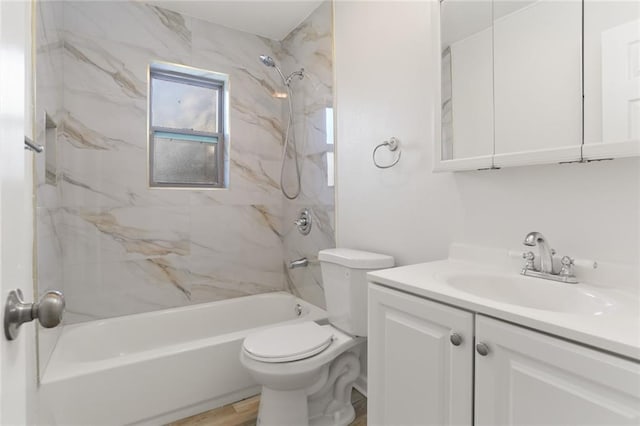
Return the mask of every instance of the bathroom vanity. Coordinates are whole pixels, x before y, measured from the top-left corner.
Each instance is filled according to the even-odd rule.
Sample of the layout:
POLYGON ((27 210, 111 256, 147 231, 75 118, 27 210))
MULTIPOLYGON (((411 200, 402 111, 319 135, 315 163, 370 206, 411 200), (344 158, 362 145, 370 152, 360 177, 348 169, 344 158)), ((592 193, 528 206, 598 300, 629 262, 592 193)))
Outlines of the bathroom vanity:
POLYGON ((507 251, 478 251, 455 245, 448 260, 395 268, 369 274, 369 423, 375 425, 398 424, 465 424, 469 425, 574 424, 624 425, 638 424, 640 417, 640 318, 635 271, 620 272, 621 279, 612 278, 610 286, 590 285, 598 276, 587 268, 575 268, 580 284, 567 284, 518 275, 519 261, 510 260, 507 251))

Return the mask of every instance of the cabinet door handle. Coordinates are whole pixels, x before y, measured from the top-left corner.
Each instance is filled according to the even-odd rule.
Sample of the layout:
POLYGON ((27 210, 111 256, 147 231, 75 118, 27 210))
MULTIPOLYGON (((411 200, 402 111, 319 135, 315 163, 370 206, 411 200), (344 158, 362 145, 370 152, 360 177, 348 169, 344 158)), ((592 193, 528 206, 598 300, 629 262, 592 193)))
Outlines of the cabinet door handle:
POLYGON ((489 348, 487 344, 481 342, 476 345, 476 351, 482 356, 486 356, 490 353, 489 348))
POLYGON ((461 335, 455 332, 452 332, 450 335, 450 342, 455 346, 460 346, 463 341, 463 339, 461 335))

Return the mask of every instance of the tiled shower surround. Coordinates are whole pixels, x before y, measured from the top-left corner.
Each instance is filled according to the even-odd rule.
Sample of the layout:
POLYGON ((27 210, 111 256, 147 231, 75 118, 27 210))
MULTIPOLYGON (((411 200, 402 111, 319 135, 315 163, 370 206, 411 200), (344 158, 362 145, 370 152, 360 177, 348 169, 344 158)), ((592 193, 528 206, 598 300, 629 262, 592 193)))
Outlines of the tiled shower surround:
MULTIPOLYGON (((282 212, 283 226, 284 258, 290 260, 306 257, 310 262, 307 268, 286 269, 288 286, 296 295, 319 306, 325 306, 318 254, 319 249, 335 247, 334 216, 334 187, 329 185, 329 174, 333 175, 333 143, 333 120, 327 124, 327 114, 333 115, 332 18, 331 4, 325 1, 311 16, 288 35, 282 42, 282 52, 279 56, 287 73, 303 67, 307 76, 302 81, 292 80, 294 115, 294 129, 300 163, 302 189, 299 197, 294 200, 284 198, 284 207, 282 212), (309 235, 302 236, 293 224, 301 209, 306 207, 311 209, 313 226, 309 235)), ((288 161, 285 173, 285 186, 290 194, 296 186, 293 161, 288 161)), ((289 107, 283 105, 285 119, 289 107)))
POLYGON ((279 290, 291 291, 316 304, 324 304, 317 258, 317 250, 334 246, 333 217, 333 188, 327 184, 327 162, 326 109, 332 106, 331 5, 326 2, 280 43, 141 3, 100 1, 96 2, 39 2, 37 102, 38 142, 45 145, 44 110, 58 123, 57 168, 45 174, 44 156, 38 159, 38 267, 40 292, 48 288, 63 288, 67 301, 66 324, 279 290), (150 189, 147 183, 147 66, 154 61, 170 62, 230 74, 230 142, 229 189, 216 190, 150 189), (288 110, 285 100, 272 95, 284 90, 278 74, 258 61, 259 54, 272 55, 286 73, 304 66, 308 78, 292 83, 303 190, 300 199, 288 202, 279 191, 280 159, 288 110), (301 207, 312 208, 314 223, 313 233, 303 238, 291 225, 301 207), (308 269, 288 271, 288 261, 306 255, 312 263, 308 269))

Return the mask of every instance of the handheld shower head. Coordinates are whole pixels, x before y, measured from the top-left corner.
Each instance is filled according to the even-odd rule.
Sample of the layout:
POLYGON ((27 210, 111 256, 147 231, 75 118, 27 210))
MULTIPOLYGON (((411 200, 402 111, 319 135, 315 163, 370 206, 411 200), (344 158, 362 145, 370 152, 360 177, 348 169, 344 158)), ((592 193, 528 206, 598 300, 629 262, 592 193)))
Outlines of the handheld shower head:
POLYGON ((271 57, 267 55, 260 55, 259 58, 260 60, 265 66, 270 67, 275 67, 275 62, 272 57, 271 57))
POLYGON ((275 60, 271 57, 267 55, 260 55, 259 59, 265 66, 274 68, 278 73, 280 75, 285 86, 289 87, 292 79, 297 76, 299 79, 303 79, 305 75, 304 72, 304 68, 294 72, 285 77, 285 76, 280 69, 276 64, 275 60))

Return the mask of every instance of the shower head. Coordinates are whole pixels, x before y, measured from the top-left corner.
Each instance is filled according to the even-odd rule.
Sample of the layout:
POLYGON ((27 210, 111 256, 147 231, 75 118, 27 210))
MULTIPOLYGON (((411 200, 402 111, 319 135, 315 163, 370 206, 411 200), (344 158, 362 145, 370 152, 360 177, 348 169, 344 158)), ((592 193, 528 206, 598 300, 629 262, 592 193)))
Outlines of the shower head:
POLYGON ((275 67, 275 62, 272 57, 271 57, 267 55, 260 55, 259 58, 260 60, 265 66, 270 67, 275 67))
POLYGON ((278 73, 282 79, 283 83, 289 88, 291 81, 293 77, 298 77, 299 79, 303 79, 305 74, 303 68, 297 71, 293 72, 287 76, 285 76, 280 69, 276 64, 275 60, 271 57, 267 55, 260 55, 259 58, 260 60, 265 66, 274 68, 278 73))

